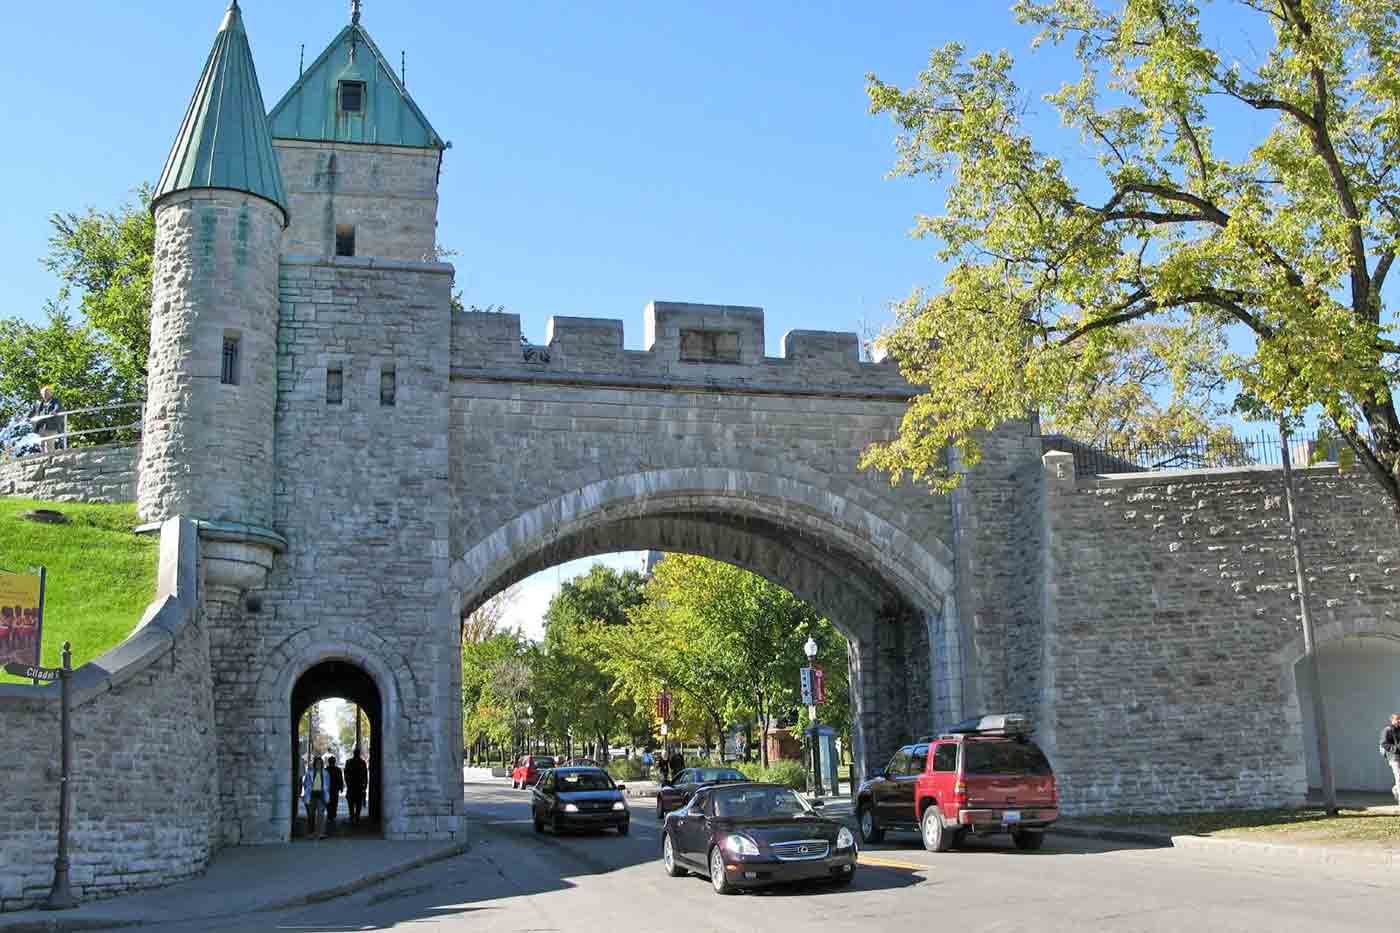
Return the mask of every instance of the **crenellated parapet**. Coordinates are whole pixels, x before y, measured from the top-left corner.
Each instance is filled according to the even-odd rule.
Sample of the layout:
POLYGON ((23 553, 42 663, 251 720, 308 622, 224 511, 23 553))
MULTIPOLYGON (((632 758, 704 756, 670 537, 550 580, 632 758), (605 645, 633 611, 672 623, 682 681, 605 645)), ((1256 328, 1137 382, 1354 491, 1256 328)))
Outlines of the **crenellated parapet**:
POLYGON ((645 309, 645 351, 624 349, 624 323, 617 319, 554 317, 548 323, 544 345, 523 341, 518 314, 464 312, 453 316, 451 368, 454 378, 532 381, 585 381, 649 387, 699 388, 708 391, 769 391, 802 394, 848 394, 906 398, 912 393, 892 359, 878 363, 862 362, 856 333, 796 329, 783 336, 783 357, 765 356, 764 309, 756 307, 665 302, 652 302, 645 309))

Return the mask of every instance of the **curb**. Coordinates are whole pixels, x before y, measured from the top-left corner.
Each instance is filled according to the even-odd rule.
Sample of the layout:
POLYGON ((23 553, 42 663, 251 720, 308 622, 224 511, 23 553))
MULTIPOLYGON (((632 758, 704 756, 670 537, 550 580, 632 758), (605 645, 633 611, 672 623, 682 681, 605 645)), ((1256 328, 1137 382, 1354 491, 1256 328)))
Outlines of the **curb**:
POLYGON ((1080 825, 1066 825, 1057 823, 1048 832, 1071 837, 1142 844, 1160 847, 1175 847, 1177 839, 1184 838, 1163 833, 1126 829, 1104 828, 1080 825))
MULTIPOLYGON (((159 924, 218 919, 254 913, 270 912, 323 902, 347 895, 433 863, 461 855, 471 850, 470 843, 460 843, 338 885, 228 913, 193 914, 188 916, 161 918, 159 924)), ((40 918, 16 917, 12 922, 0 913, 0 933, 60 933, 64 931, 79 931, 128 928, 151 924, 150 918, 75 916, 57 912, 40 918)), ((154 887, 141 894, 160 890, 154 887)), ((102 902, 93 902, 90 906, 95 907, 102 902)))
POLYGON ((1322 845, 1312 846, 1256 841, 1231 837, 1217 837, 1192 834, 1171 834, 1138 830, 1093 827, 1081 825, 1057 825, 1049 832, 1073 837, 1133 843, 1187 850, 1213 851, 1218 854, 1231 854, 1310 863, 1385 869, 1400 867, 1400 852, 1367 852, 1322 845))

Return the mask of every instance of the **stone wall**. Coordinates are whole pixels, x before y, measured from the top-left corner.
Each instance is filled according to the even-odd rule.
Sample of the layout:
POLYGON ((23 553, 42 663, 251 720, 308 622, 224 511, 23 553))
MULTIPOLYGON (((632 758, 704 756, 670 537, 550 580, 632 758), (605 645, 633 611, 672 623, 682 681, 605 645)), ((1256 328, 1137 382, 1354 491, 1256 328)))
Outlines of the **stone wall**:
MULTIPOLYGON (((214 760, 214 737, 207 634, 197 611, 198 545, 192 523, 172 518, 162 527, 157 595, 131 638, 72 674, 74 742, 70 855, 72 888, 79 899, 88 900, 166 884, 201 872, 209 859, 218 798, 210 769, 198 763, 214 760)), ((0 819, 0 911, 34 906, 48 894, 56 848, 60 770, 59 687, 0 684, 0 760, 7 762, 0 819)))
MULTIPOLYGON (((1301 655, 1300 629, 1280 470, 1267 468, 1128 475, 1075 481, 1072 453, 1047 453, 1043 508, 1041 738, 1056 766, 1063 804, 1069 813, 1184 811, 1225 807, 1267 807, 1299 802, 1307 789, 1293 665, 1301 655)), ((1400 541, 1388 507, 1368 477, 1329 466, 1298 470, 1299 505, 1319 640, 1396 631, 1400 616, 1400 541)))
POLYGON ((352 225, 355 230, 355 256, 418 262, 435 258, 437 186, 440 158, 439 151, 379 145, 326 143, 280 139, 273 142, 288 195, 290 223, 283 238, 283 254, 324 258, 336 255, 336 225, 352 225))
POLYGON ((76 448, 33 456, 0 465, 0 494, 53 501, 106 503, 134 501, 136 496, 136 471, 141 449, 136 444, 76 448))

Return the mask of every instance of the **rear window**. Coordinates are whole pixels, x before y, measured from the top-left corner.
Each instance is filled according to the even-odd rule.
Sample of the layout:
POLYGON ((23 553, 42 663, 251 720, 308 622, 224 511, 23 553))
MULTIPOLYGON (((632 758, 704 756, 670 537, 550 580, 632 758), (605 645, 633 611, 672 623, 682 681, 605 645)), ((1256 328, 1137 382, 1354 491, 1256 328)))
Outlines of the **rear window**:
POLYGON ((992 742, 964 742, 964 757, 963 774, 1016 774, 1046 776, 1052 775, 1051 766, 1041 750, 1031 742, 1000 741, 992 742))

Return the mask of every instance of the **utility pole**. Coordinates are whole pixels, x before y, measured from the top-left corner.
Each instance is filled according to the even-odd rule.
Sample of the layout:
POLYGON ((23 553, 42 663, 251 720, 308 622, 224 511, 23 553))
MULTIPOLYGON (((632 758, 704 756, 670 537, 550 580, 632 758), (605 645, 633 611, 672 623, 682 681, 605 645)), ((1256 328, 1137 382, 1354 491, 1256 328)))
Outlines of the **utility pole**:
POLYGON ((1324 807, 1329 817, 1338 814, 1335 785, 1330 758, 1324 702, 1318 666, 1313 625, 1310 609, 1310 592, 1296 511, 1290 447, 1290 437, 1285 419, 1280 416, 1279 423, 1287 518, 1293 557, 1298 597, 1300 601, 1304 644, 1304 675, 1311 697, 1316 741, 1321 775, 1324 807))

